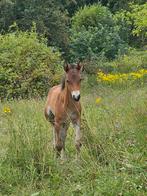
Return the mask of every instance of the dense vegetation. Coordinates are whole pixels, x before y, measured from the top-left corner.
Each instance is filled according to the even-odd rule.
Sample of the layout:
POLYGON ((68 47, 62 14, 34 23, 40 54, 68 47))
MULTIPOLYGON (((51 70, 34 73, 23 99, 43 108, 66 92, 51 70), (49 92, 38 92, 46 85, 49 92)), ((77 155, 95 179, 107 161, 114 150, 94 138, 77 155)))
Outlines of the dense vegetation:
MULTIPOLYGON (((101 34, 102 28, 101 23, 104 22, 104 32, 112 32, 115 34, 119 29, 120 31, 116 38, 116 41, 120 39, 119 36, 122 35, 123 40, 128 43, 134 45, 141 40, 143 46, 146 40, 146 27, 147 29, 146 13, 147 5, 145 0, 130 0, 128 1, 124 0, 120 1, 112 0, 100 0, 101 5, 96 3, 99 1, 95 0, 91 1, 87 0, 76 0, 72 1, 66 0, 59 0, 61 1, 54 0, 50 1, 46 0, 9 0, 2 0, 0 3, 0 32, 6 34, 9 30, 9 26, 16 22, 19 28, 24 31, 30 30, 33 22, 35 22, 37 27, 37 31, 39 34, 43 34, 47 37, 49 45, 55 46, 60 48, 65 57, 69 57, 70 39, 70 30, 72 23, 72 17, 75 18, 75 15, 80 15, 85 17, 89 15, 89 27, 93 26, 92 24, 98 21, 94 26, 98 28, 101 34), (118 28, 110 30, 109 27, 114 27, 114 23, 112 21, 112 17, 116 18, 115 17, 117 14, 118 28), (99 12, 98 16, 99 20, 93 20, 94 14, 99 12), (89 7, 85 8, 86 4, 89 7), (95 6, 91 5, 95 3, 95 5, 95 6), (96 8, 96 4, 99 7, 96 8), (81 9, 84 8, 84 11, 81 9), (107 19, 109 20, 102 20, 107 19)), ((104 35, 104 40, 99 40, 107 43, 106 35, 104 35)), ((76 17, 77 22, 81 19, 76 17)), ((111 40, 111 37, 107 39, 111 40)))
POLYGON ((98 196, 105 195, 121 195, 143 196, 147 193, 145 166, 146 157, 147 103, 147 34, 147 5, 146 0, 52 0, 0 0, 0 121, 0 160, 0 195, 30 196, 63 195, 67 196, 90 195, 98 196), (55 158, 52 149, 52 129, 43 117, 44 97, 47 93, 49 88, 59 82, 63 73, 63 61, 74 62, 81 60, 85 68, 85 79, 82 86, 82 121, 83 143, 81 158, 77 163, 74 159, 75 151, 73 142, 74 132, 70 126, 67 139, 67 161, 61 162, 55 158))
POLYGON ((31 33, 17 31, 17 32, 4 35, 0 35, 0 43, 1 41, 0 48, 0 95, 1 99, 8 98, 6 99, 17 98, 24 98, 38 96, 44 96, 47 91, 49 87, 55 84, 60 80, 62 73, 62 69, 61 64, 62 64, 59 52, 53 52, 53 48, 47 47, 45 39, 40 37, 39 40, 36 33, 32 31, 31 33))
POLYGON ((116 25, 112 15, 110 11, 105 7, 98 4, 99 5, 94 5, 85 7, 77 12, 73 18, 72 17, 71 42, 71 55, 73 55, 73 59, 85 59, 89 60, 93 57, 101 56, 105 56, 106 58, 111 59, 115 58, 116 55, 124 53, 126 45, 119 35, 119 30, 116 25))

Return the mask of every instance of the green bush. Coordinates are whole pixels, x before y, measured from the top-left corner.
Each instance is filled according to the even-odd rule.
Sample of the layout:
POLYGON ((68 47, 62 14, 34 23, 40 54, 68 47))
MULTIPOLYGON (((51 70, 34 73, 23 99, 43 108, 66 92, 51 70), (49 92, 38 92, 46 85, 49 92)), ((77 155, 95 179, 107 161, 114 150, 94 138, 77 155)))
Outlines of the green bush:
POLYGON ((105 72, 110 72, 114 70, 113 66, 112 66, 108 60, 104 55, 99 55, 101 56, 98 56, 94 58, 92 58, 89 62, 88 60, 84 62, 84 70, 87 72, 85 73, 91 74, 95 74, 93 75, 98 74, 96 73, 100 70, 103 70, 105 72))
POLYGON ((8 98, 6 99, 15 98, 25 98, 37 96, 42 96, 47 93, 49 87, 57 83, 62 73, 60 53, 58 52, 54 52, 52 48, 47 47, 45 38, 39 38, 35 32, 23 32, 17 31, 17 32, 4 35, 0 35, 0 94, 1 99, 8 98))
POLYGON ((128 15, 128 11, 124 10, 120 10, 119 12, 116 12, 114 16, 113 17, 113 18, 118 26, 119 28, 119 34, 122 39, 129 44, 131 44, 131 41, 133 41, 132 33, 130 32, 132 32, 132 28, 133 28, 132 22, 129 16, 128 15))
POLYGON ((129 8, 129 12, 128 10, 122 10, 118 12, 114 15, 114 19, 119 26, 120 30, 120 36, 126 41, 130 44, 134 46, 141 47, 145 45, 147 41, 147 3, 145 3, 141 5, 135 4, 130 4, 129 8))
POLYGON ((147 69, 147 53, 146 49, 145 51, 138 51, 134 49, 135 50, 130 50, 128 54, 126 55, 120 56, 116 59, 115 60, 108 63, 109 65, 109 67, 113 67, 113 71, 117 72, 126 73, 139 70, 142 69, 147 69))
POLYGON ((105 7, 100 4, 96 4, 89 6, 85 6, 84 8, 79 10, 72 19, 72 28, 78 31, 79 29, 80 31, 83 25, 88 31, 89 26, 93 27, 97 27, 99 23, 104 24, 104 25, 109 24, 109 26, 113 26, 114 25, 114 21, 113 21, 111 12, 105 7))
POLYGON ((130 18, 131 17, 133 21, 134 27, 132 31, 132 34, 138 37, 140 40, 143 46, 146 43, 147 39, 147 3, 146 3, 142 5, 133 5, 131 6, 132 10, 130 14, 130 18))
POLYGON ((99 5, 101 4, 96 4, 98 5, 87 6, 80 10, 76 13, 72 20, 71 39, 71 55, 73 59, 90 59, 95 56, 99 55, 103 55, 108 58, 112 59, 119 53, 124 53, 126 49, 126 45, 119 35, 119 30, 118 26, 116 26, 115 22, 111 13, 106 7, 99 5))
POLYGON ((147 51, 145 50, 140 50, 130 49, 128 52, 128 54, 118 56, 117 58, 111 61, 109 61, 103 56, 97 56, 97 57, 90 60, 91 61, 86 61, 84 62, 85 66, 84 65, 85 71, 89 74, 95 74, 99 72, 99 70, 100 70, 105 73, 124 73, 135 72, 142 69, 147 69, 147 51))

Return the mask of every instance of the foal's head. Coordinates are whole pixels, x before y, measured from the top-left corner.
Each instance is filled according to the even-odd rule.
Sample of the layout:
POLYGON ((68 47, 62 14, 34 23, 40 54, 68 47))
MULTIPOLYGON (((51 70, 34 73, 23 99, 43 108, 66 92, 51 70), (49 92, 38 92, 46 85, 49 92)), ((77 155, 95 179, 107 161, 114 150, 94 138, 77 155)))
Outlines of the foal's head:
POLYGON ((79 101, 80 97, 80 91, 81 75, 81 71, 83 70, 83 66, 79 63, 77 64, 67 64, 64 66, 65 74, 65 86, 67 86, 67 87, 70 92, 72 97, 75 101, 79 101))

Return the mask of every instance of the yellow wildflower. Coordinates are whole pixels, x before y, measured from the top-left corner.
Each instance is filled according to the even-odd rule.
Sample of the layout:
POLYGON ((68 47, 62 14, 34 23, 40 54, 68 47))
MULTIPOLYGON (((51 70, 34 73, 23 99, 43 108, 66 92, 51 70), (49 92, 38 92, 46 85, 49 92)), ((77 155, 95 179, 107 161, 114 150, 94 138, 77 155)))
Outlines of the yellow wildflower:
POLYGON ((3 110, 4 113, 11 113, 11 110, 9 106, 8 107, 4 107, 3 110))
POLYGON ((105 82, 112 83, 117 82, 121 82, 129 80, 136 80, 142 78, 146 75, 147 75, 147 70, 143 69, 138 70, 137 72, 123 73, 110 74, 106 74, 101 71, 98 74, 97 80, 101 82, 103 81, 105 82))
POLYGON ((139 73, 135 72, 137 73, 133 72, 129 74, 131 75, 129 76, 133 76, 133 78, 139 78, 143 77, 143 75, 139 73))
POLYGON ((96 102, 95 100, 96 104, 98 104, 103 100, 101 99, 103 98, 100 97, 96 98, 96 102))

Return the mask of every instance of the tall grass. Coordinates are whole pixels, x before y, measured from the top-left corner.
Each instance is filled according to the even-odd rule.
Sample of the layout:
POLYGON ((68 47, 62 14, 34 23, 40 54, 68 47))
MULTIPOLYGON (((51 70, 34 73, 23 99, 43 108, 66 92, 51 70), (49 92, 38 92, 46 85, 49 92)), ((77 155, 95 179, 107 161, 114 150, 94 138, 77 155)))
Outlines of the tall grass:
POLYGON ((145 165, 147 146, 146 147, 147 113, 147 87, 142 87, 139 89, 127 89, 121 90, 104 87, 95 89, 92 96, 88 94, 82 98, 83 113, 82 118, 83 146, 81 154, 81 161, 75 162, 74 131, 71 127, 68 131, 68 136, 66 142, 67 161, 62 164, 60 161, 55 159, 52 147, 52 129, 49 124, 45 120, 43 114, 44 100, 27 100, 7 102, 0 105, 1 112, 0 151, 1 162, 0 167, 1 173, 0 175, 1 195, 44 195, 86 195, 113 195, 145 195, 147 190, 146 181, 145 165), (8 105, 11 109, 11 113, 4 113, 3 108, 8 105), (97 96, 101 96, 102 100, 101 104, 96 104, 95 100, 97 96))

